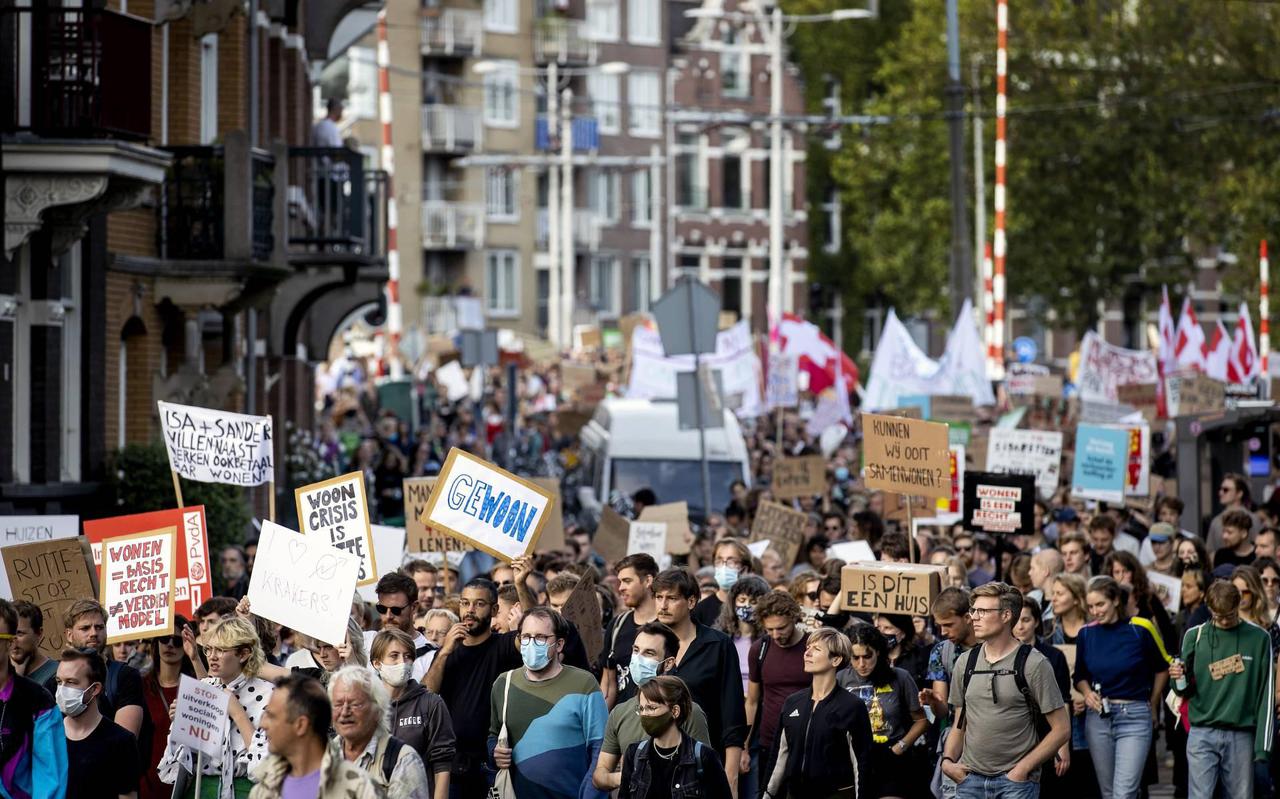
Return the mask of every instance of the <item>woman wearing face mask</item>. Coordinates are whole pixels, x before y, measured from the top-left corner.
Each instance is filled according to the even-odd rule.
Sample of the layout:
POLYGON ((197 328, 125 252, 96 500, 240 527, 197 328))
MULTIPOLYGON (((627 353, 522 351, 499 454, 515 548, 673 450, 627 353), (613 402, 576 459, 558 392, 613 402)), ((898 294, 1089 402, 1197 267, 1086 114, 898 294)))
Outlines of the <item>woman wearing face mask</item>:
MULTIPOLYGON (((228 712, 230 721, 224 734, 221 757, 204 757, 200 799, 247 799, 252 784, 247 775, 267 756, 267 740, 259 724, 274 685, 258 676, 265 657, 254 625, 241 617, 221 620, 203 636, 202 644, 208 664, 209 676, 202 681, 229 693, 228 712)), ((193 799, 195 786, 193 777, 197 758, 187 747, 175 744, 171 737, 158 768, 161 781, 173 785, 182 774, 184 789, 178 793, 180 799, 193 799)), ((172 720, 174 709, 172 705, 169 713, 172 720)))
POLYGON ((745 575, 753 574, 752 556, 744 543, 736 539, 725 539, 716 543, 713 552, 713 562, 715 579, 718 588, 715 594, 705 598, 698 603, 691 615, 694 622, 710 627, 714 627, 725 604, 729 602, 729 590, 745 575))
POLYGON ((719 759, 713 748, 697 741, 685 733, 692 708, 692 699, 684 682, 676 677, 659 675, 640 685, 638 689, 638 715, 647 738, 628 747, 624 755, 618 799, 729 799, 732 794, 719 759))
MULTIPOLYGON (((195 677, 194 666, 184 652, 180 632, 170 636, 153 638, 146 642, 153 668, 143 679, 143 690, 147 712, 154 724, 151 749, 139 786, 139 799, 170 799, 173 787, 162 784, 156 769, 164 754, 170 729, 169 706, 176 701, 181 675, 195 677)), ((180 631, 189 623, 181 616, 175 616, 175 630, 180 631)))
POLYGON ((387 629, 378 633, 371 645, 372 665, 391 695, 390 734, 417 750, 428 773, 432 797, 448 798, 450 770, 455 753, 455 737, 447 708, 442 698, 425 688, 411 677, 415 653, 414 640, 400 629, 387 629))
POLYGON ((925 674, 927 670, 930 647, 922 643, 917 636, 917 627, 912 617, 898 614, 880 614, 875 617, 875 626, 885 637, 888 647, 888 658, 890 665, 907 672, 918 685, 926 685, 925 674))
POLYGON ((754 615, 754 604, 756 600, 770 591, 768 584, 762 578, 752 575, 741 578, 728 592, 728 601, 722 608, 718 619, 714 627, 732 638, 738 652, 744 695, 747 687, 749 661, 748 654, 751 645, 762 633, 760 622, 754 615))
POLYGON ((837 684, 862 699, 868 710, 872 734, 871 763, 877 778, 880 797, 915 797, 925 789, 916 778, 925 771, 916 767, 918 756, 912 745, 928 730, 928 722, 920 704, 917 684, 908 673, 889 664, 887 641, 877 628, 867 625, 859 625, 850 632, 851 668, 843 670, 837 676, 837 684))

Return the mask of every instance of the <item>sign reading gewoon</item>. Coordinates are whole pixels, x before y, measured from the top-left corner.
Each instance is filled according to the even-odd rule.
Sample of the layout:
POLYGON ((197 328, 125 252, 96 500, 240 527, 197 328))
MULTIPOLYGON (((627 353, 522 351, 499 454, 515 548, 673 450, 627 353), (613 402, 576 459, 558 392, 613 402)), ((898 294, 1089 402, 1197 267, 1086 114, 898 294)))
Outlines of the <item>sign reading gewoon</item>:
POLYGON ((1047 498, 1057 490, 1061 474, 1063 436, 1060 431, 1052 431, 993 428, 989 433, 987 450, 986 465, 988 471, 1000 473, 1033 475, 1040 495, 1047 498))
POLYGON ((361 561, 357 585, 376 584, 379 576, 371 529, 363 472, 352 472, 328 480, 295 489, 295 501, 302 534, 322 536, 333 547, 353 554, 361 561))
POLYGON ((39 607, 45 619, 39 650, 48 657, 58 658, 64 644, 62 619, 66 610, 79 599, 94 596, 94 591, 87 562, 79 538, 64 538, 10 546, 3 550, 4 565, 11 591, 7 596, 15 600, 25 600, 39 607))
POLYGON ((406 513, 405 518, 408 552, 425 555, 433 562, 439 561, 441 565, 451 557, 459 559, 471 549, 461 540, 434 530, 425 524, 422 519, 437 480, 436 476, 407 478, 402 482, 406 513))
POLYGON ((271 416, 253 416, 158 401, 161 433, 167 449, 171 468, 181 476, 194 481, 252 486, 274 481, 272 421, 271 416))
POLYGON ((172 527, 130 535, 107 538, 102 543, 102 561, 100 569, 100 601, 106 611, 106 635, 108 644, 167 635, 174 633, 175 532, 172 527))
POLYGON ((989 472, 966 471, 964 484, 965 498, 963 508, 965 529, 977 532, 998 533, 1031 533, 1034 528, 1034 505, 1036 498, 1036 478, 1028 474, 1004 474, 989 472))
POLYGON ((552 493, 529 481, 518 477, 455 447, 449 453, 423 518, 425 524, 454 536, 504 561, 509 561, 533 551, 550 514, 550 509, 556 499, 552 493))
POLYGON ((927 616, 934 600, 941 589, 941 579, 945 567, 923 564, 869 562, 845 566, 841 571, 841 598, 843 610, 927 616))
POLYGON ((1126 429, 1093 425, 1077 425, 1076 444, 1072 477, 1072 496, 1118 503, 1123 502, 1130 454, 1130 435, 1126 429))
POLYGON ((174 716, 171 725, 171 738, 174 744, 188 747, 192 752, 199 752, 214 758, 221 756, 228 715, 229 692, 185 675, 181 675, 174 716))
POLYGON ((320 536, 305 536, 269 521, 263 520, 255 563, 247 595, 254 614, 310 636, 322 642, 337 645, 345 640, 348 616, 362 561, 356 554, 332 546, 320 536))
POLYGON ((864 440, 865 480, 867 488, 935 498, 951 498, 951 488, 949 436, 947 424, 865 413, 862 418, 864 440))
POLYGON ((782 558, 783 566, 788 569, 794 564, 804 541, 807 514, 797 511, 775 502, 761 501, 753 521, 750 542, 767 540, 782 558))
POLYGON ((195 619, 195 610, 213 595, 207 530, 203 505, 87 521, 83 523, 84 535, 89 540, 95 571, 102 564, 102 543, 106 538, 158 530, 174 531, 176 552, 174 594, 176 612, 188 619, 195 619))
POLYGON ((799 497, 810 497, 823 494, 826 489, 826 461, 821 455, 780 458, 774 462, 772 478, 770 485, 773 495, 779 499, 789 499, 799 497))

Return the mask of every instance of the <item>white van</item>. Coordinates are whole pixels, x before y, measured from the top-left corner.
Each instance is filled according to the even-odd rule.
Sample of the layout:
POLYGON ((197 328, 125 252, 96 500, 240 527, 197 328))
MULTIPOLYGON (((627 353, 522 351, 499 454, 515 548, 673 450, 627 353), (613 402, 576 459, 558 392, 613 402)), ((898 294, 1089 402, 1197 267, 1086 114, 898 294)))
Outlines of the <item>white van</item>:
MULTIPOLYGON (((659 503, 687 501, 691 518, 704 519, 698 430, 680 430, 676 402, 610 398, 599 405, 592 419, 580 432, 583 484, 591 487, 598 501, 606 503, 614 490, 629 496, 646 487, 653 490, 659 503)), ((709 430, 705 433, 712 512, 722 512, 731 500, 730 486, 736 480, 751 483, 749 454, 738 420, 732 411, 725 409, 723 428, 709 430)))

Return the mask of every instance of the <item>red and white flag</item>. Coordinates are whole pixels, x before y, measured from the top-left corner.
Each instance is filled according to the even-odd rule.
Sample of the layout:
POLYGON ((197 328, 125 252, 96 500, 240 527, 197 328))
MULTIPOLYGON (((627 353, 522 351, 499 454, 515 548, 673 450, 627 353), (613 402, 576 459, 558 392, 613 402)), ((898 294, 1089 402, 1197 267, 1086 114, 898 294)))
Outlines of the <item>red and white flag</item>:
POLYGON ((1175 346, 1176 334, 1166 285, 1162 290, 1162 300, 1158 317, 1159 347, 1158 362, 1162 368, 1164 373, 1169 373, 1175 370, 1176 357, 1175 352, 1175 346))
POLYGON ((1224 382, 1228 381, 1228 363, 1232 346, 1231 336, 1224 324, 1219 318, 1212 339, 1207 349, 1205 359, 1205 373, 1208 377, 1224 382))
POLYGON ((1205 368, 1205 355, 1206 343, 1204 333, 1196 316, 1190 297, 1186 297, 1178 323, 1174 348, 1176 369, 1193 369, 1204 372, 1205 368))
POLYGON ((859 374, 856 364, 846 353, 840 353, 838 360, 836 346, 816 325, 794 314, 784 314, 772 335, 780 341, 782 353, 797 356, 799 369, 809 374, 808 392, 817 395, 837 382, 837 370, 845 383, 848 392, 852 392, 858 384, 859 374))
POLYGON ((1251 381, 1261 373, 1260 363, 1248 305, 1242 301, 1240 305, 1239 316, 1234 340, 1231 345, 1228 364, 1228 380, 1233 383, 1243 383, 1251 381))

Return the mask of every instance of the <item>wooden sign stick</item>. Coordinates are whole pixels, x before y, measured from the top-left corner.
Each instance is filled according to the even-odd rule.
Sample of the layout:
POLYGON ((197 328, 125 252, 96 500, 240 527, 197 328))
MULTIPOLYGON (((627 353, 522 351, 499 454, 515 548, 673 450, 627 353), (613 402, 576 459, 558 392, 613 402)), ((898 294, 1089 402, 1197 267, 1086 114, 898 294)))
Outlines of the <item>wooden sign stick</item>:
POLYGON ((909 543, 909 561, 912 563, 918 563, 918 557, 917 547, 914 535, 914 529, 911 502, 911 496, 905 495, 900 495, 906 506, 907 520, 907 527, 909 543))
POLYGON ((274 479, 268 482, 269 491, 268 500, 268 517, 270 521, 275 522, 276 520, 276 493, 274 479))
POLYGON ((185 507, 180 486, 180 480, 179 476, 175 470, 171 469, 171 473, 173 485, 177 501, 177 507, 180 508, 185 507))

